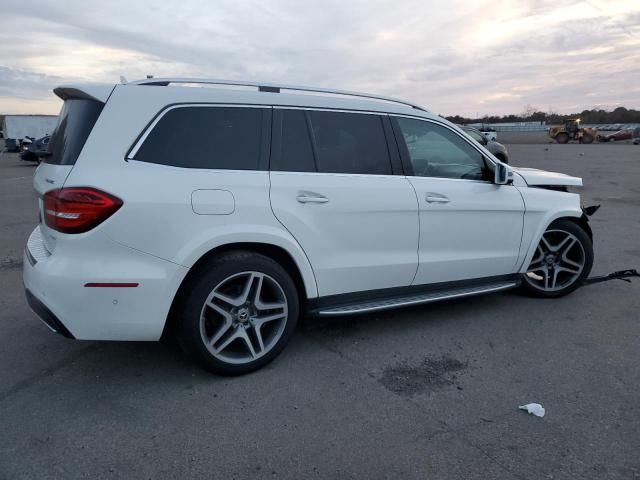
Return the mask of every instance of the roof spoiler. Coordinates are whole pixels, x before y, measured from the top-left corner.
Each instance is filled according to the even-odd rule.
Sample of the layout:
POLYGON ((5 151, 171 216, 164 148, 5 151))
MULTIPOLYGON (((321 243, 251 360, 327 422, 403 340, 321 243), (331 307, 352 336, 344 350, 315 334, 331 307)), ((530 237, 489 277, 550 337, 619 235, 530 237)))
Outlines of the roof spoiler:
POLYGON ((76 99, 85 99, 98 101, 105 104, 107 100, 116 86, 112 84, 84 84, 80 85, 59 86, 52 91, 63 100, 75 98, 76 99))

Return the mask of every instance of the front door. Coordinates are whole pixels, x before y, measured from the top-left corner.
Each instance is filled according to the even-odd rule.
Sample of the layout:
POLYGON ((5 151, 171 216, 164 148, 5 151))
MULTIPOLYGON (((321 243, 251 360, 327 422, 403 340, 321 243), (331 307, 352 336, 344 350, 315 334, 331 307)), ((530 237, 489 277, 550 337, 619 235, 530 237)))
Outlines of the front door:
POLYGON ((405 117, 394 117, 393 120, 409 180, 415 189, 419 204, 420 216, 419 265, 414 285, 464 280, 504 275, 516 272, 524 218, 524 202, 518 190, 512 185, 497 185, 493 183, 490 162, 472 141, 448 126, 437 122, 405 117))

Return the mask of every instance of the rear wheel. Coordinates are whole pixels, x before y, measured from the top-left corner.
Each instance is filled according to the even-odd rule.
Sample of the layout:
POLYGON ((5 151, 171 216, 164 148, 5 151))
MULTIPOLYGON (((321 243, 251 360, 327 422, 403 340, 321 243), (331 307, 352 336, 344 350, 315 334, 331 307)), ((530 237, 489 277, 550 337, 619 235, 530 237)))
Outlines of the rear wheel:
POLYGON ((574 222, 567 220, 558 220, 550 225, 544 233, 537 247, 526 274, 523 275, 523 287, 526 292, 535 296, 546 297, 558 297, 568 294, 580 286, 590 273, 593 262, 593 249, 591 240, 584 230, 574 222))
POLYGON ((564 144, 568 143, 569 139, 569 135, 566 133, 558 133, 560 134, 556 135, 555 140, 558 142, 556 143, 564 144))
POLYGON ((183 300, 179 311, 178 340, 183 349, 206 369, 222 375, 238 375, 250 372, 262 367, 272 360, 282 351, 295 329, 299 312, 297 291, 291 277, 280 265, 268 257, 250 252, 232 252, 216 258, 207 266, 204 274, 196 280, 183 300))

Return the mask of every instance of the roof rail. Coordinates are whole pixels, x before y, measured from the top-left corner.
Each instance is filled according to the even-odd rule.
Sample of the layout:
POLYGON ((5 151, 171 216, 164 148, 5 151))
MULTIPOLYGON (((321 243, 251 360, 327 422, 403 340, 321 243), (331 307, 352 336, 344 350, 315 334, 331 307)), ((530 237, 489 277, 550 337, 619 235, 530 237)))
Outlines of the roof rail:
POLYGON ((348 91, 329 89, 306 86, 301 86, 264 82, 259 82, 235 80, 209 79, 174 77, 167 78, 149 78, 141 80, 129 82, 128 85, 139 85, 166 86, 172 84, 197 84, 220 85, 239 86, 256 87, 261 92, 278 93, 282 90, 298 91, 307 92, 359 97, 395 103, 402 104, 421 111, 429 111, 419 105, 401 99, 359 92, 348 91))

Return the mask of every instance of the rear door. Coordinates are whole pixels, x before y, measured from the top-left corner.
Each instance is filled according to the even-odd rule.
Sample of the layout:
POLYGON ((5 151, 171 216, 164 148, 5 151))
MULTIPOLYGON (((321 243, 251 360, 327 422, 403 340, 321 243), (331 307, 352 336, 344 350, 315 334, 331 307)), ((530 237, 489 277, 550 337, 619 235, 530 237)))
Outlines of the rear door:
POLYGON ((34 188, 38 196, 40 219, 40 227, 45 246, 50 253, 54 252, 57 232, 47 227, 42 220, 44 216, 43 207, 43 197, 46 192, 55 189, 62 188, 78 157, 102 110, 104 104, 94 99, 82 98, 67 98, 64 103, 58 119, 58 123, 50 138, 47 148, 47 153, 43 155, 43 160, 36 170, 34 177, 34 188))
POLYGON ((324 296, 410 285, 415 275, 418 261, 418 208, 415 194, 406 177, 394 174, 392 160, 398 159, 397 148, 389 149, 387 139, 392 136, 387 116, 363 113, 275 108, 274 113, 273 147, 270 172, 272 209, 278 219, 297 240, 307 255, 314 270, 320 297, 324 296))

